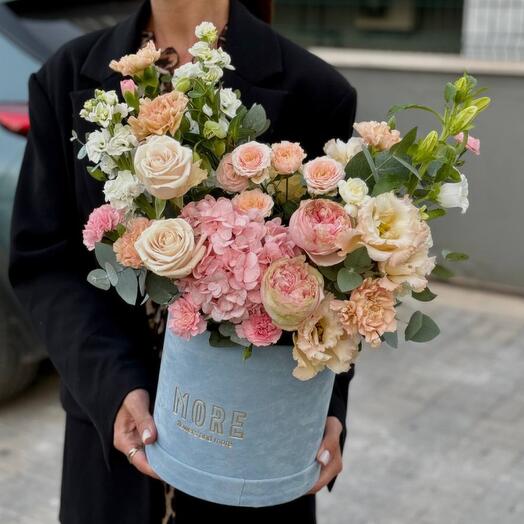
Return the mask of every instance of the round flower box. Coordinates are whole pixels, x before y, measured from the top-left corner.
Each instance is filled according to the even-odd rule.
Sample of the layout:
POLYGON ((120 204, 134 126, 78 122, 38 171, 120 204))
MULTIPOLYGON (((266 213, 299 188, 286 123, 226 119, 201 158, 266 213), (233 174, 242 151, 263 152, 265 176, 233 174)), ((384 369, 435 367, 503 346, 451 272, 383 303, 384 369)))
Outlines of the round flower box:
POLYGON ((251 358, 243 360, 240 348, 220 348, 209 346, 208 332, 185 341, 168 330, 166 334, 154 414, 158 430, 158 442, 145 448, 152 467, 163 480, 184 492, 205 500, 228 505, 259 507, 284 503, 307 493, 317 480, 320 468, 316 458, 322 437, 335 375, 327 369, 309 381, 299 381, 291 375, 295 364, 290 346, 254 347, 251 358))

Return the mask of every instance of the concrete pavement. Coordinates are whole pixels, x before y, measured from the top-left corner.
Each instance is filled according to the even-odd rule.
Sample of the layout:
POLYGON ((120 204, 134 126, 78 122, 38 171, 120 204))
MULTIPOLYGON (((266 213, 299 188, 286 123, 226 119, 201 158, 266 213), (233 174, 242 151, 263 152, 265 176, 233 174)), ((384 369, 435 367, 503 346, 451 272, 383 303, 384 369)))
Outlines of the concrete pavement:
MULTIPOLYGON (((348 441, 344 458, 345 469, 331 494, 323 493, 319 496, 319 524, 522 524, 524 518, 524 299, 436 285, 432 288, 440 295, 436 301, 422 306, 441 326, 442 334, 435 342, 425 345, 408 344, 396 349, 369 350, 361 356, 352 386, 348 441)), ((0 522, 7 524, 49 524, 57 522, 63 415, 59 406, 56 376, 47 373, 23 396, 0 407, 0 522)))

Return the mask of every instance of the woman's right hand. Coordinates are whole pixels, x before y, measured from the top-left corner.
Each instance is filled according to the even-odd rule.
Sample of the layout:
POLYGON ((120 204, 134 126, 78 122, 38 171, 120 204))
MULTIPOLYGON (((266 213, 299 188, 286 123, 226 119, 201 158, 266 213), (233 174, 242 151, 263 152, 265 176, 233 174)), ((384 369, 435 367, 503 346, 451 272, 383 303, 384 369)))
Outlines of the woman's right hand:
POLYGON ((149 393, 143 389, 137 389, 130 392, 125 398, 116 416, 114 424, 114 436, 113 441, 114 447, 129 458, 129 452, 135 448, 139 449, 130 459, 130 462, 141 472, 154 478, 159 478, 149 465, 142 446, 155 442, 157 437, 157 433, 153 418, 150 412, 150 402, 149 393))

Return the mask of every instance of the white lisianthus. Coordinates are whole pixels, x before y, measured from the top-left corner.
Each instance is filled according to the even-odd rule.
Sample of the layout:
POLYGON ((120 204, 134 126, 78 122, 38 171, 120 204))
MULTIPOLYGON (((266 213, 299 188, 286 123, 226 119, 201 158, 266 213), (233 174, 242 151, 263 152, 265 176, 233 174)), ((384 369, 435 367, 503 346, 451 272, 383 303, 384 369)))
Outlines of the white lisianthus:
POLYGON ((463 214, 467 211, 469 204, 468 195, 469 191, 467 178, 461 173, 461 181, 454 183, 446 183, 441 186, 437 200, 443 208, 450 208, 457 207, 461 208, 463 214))
POLYGON ((363 143, 362 138, 354 137, 345 142, 339 139, 331 139, 325 144, 324 149, 325 154, 331 158, 338 161, 344 166, 357 154, 362 151, 363 143))
POLYGON ((89 134, 85 145, 86 149, 87 155, 90 161, 96 164, 100 162, 103 153, 107 151, 108 144, 111 139, 111 135, 109 131, 105 128, 100 130, 96 130, 90 133, 89 134))
POLYGON ((346 212, 351 216, 356 216, 358 211, 358 207, 369 199, 368 192, 368 186, 362 179, 356 178, 351 178, 338 182, 338 192, 346 204, 345 207, 346 212))
POLYGON ((117 167, 117 165, 113 158, 106 153, 101 156, 99 167, 102 171, 110 177, 110 178, 114 176, 114 172, 117 167))
POLYGON ((221 109, 229 118, 233 118, 241 104, 241 100, 239 100, 235 92, 230 88, 224 88, 220 90, 220 101, 221 109))
POLYGON ((212 50, 207 42, 203 41, 197 41, 192 47, 187 50, 193 56, 202 61, 210 60, 212 56, 212 50))
POLYGON ((210 44, 212 44, 217 40, 218 36, 217 30, 214 24, 210 22, 204 21, 197 26, 195 30, 195 36, 200 40, 204 40, 210 44))
POLYGON ((138 145, 138 141, 131 131, 131 129, 129 125, 116 124, 114 128, 113 135, 108 144, 106 150, 109 155, 114 156, 119 156, 126 152, 131 151, 138 145))
POLYGON ((143 185, 139 181, 129 170, 118 172, 117 177, 111 180, 106 181, 104 187, 104 193, 106 202, 109 202, 113 208, 126 211, 132 209, 134 199, 138 197, 145 189, 143 185))

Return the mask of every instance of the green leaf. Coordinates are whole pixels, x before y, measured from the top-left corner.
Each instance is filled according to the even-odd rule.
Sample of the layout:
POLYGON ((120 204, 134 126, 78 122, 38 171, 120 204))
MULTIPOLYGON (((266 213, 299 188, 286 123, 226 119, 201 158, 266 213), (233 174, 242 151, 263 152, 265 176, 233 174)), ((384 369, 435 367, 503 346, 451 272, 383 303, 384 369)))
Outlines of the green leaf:
POLYGON ((423 291, 419 292, 412 292, 412 297, 418 300, 423 302, 427 302, 431 301, 437 297, 437 295, 431 292, 431 290, 427 286, 423 291))
POLYGON ((410 177, 404 174, 387 173, 383 174, 381 173, 376 184, 375 185, 372 192, 372 196, 377 196, 383 193, 398 190, 406 184, 410 177))
POLYGON ((344 267, 338 271, 337 278, 337 284, 339 288, 342 292, 346 293, 358 287, 362 283, 363 279, 361 275, 344 267))
POLYGON ((426 212, 427 216, 428 215, 427 221, 429 221, 446 215, 447 213, 445 209, 441 208, 438 208, 427 211, 426 212))
POLYGON ((370 178, 371 171, 365 155, 363 150, 356 155, 352 158, 346 166, 345 171, 348 178, 359 178, 366 181, 370 178))
POLYGON ((218 329, 219 333, 223 336, 228 338, 236 334, 236 330, 234 324, 226 321, 219 324, 218 329))
POLYGON ((253 130, 258 134, 262 133, 266 126, 267 117, 265 110, 262 105, 254 103, 251 107, 246 114, 242 123, 243 126, 253 130))
POLYGON ((118 282, 118 277, 117 273, 114 268, 111 264, 106 262, 104 265, 104 268, 107 274, 107 276, 112 286, 116 286, 118 282))
POLYGON ((120 297, 127 303, 131 305, 135 305, 137 300, 138 286, 137 277, 135 271, 131 268, 126 268, 124 271, 120 272, 118 277, 118 281, 115 288, 120 297))
POLYGON ((213 330, 210 333, 209 342, 211 346, 216 347, 232 347, 239 346, 233 342, 227 337, 222 336, 219 331, 213 330))
POLYGON ((419 179, 420 179, 420 175, 417 169, 406 161, 394 154, 392 157, 393 158, 403 166, 407 169, 419 179))
POLYGON ((369 151, 367 147, 364 147, 362 151, 369 166, 370 170, 370 171, 373 175, 375 182, 378 178, 378 172, 370 152, 369 151))
POLYGON ((442 279, 448 279, 453 277, 454 273, 450 270, 444 266, 440 264, 437 264, 431 273, 431 277, 432 276, 442 279))
POLYGON ((367 268, 371 266, 372 262, 368 254, 366 247, 362 247, 350 253, 349 253, 344 261, 344 266, 349 269, 362 270, 367 268))
POLYGON ((333 282, 337 280, 337 276, 339 268, 338 266, 320 266, 317 268, 324 277, 328 280, 333 282))
POLYGON ((288 200, 283 205, 284 218, 289 219, 294 212, 298 209, 298 203, 293 201, 288 200))
POLYGON ((148 272, 145 281, 145 288, 151 300, 160 305, 167 304, 178 294, 178 290, 174 283, 168 278, 159 276, 152 272, 148 272))
POLYGON ((465 261, 469 259, 469 255, 468 255, 464 253, 456 252, 452 252, 447 250, 443 250, 442 253, 443 256, 446 260, 456 262, 465 261))
POLYGON ((107 180, 107 177, 105 173, 100 169, 95 166, 87 166, 87 170, 90 176, 96 180, 99 181, 103 182, 107 180))
POLYGON ((157 219, 161 218, 166 206, 166 200, 158 199, 160 198, 155 197, 154 201, 155 207, 155 214, 157 219))
POLYGON ((387 332, 383 333, 382 337, 384 341, 388 345, 393 348, 397 348, 398 346, 398 335, 397 331, 393 332, 387 332))
POLYGON ((397 113, 401 111, 406 110, 415 109, 429 112, 436 116, 440 123, 444 124, 444 121, 441 115, 436 111, 430 107, 422 105, 416 104, 407 104, 403 105, 396 105, 392 106, 388 112, 387 117, 388 118, 397 113))
POLYGON ((94 286, 100 289, 105 290, 109 290, 111 286, 109 279, 106 273, 103 269, 95 269, 90 272, 87 277, 87 281, 94 286))
POLYGON ((418 128, 414 127, 403 137, 401 141, 393 146, 390 151, 394 154, 407 154, 409 149, 413 144, 416 140, 417 136, 418 128))
POLYGON ((446 102, 450 103, 454 100, 457 93, 457 89, 455 85, 453 83, 449 82, 446 84, 444 96, 446 101, 446 102))
POLYGON ((104 268, 106 264, 110 264, 116 270, 120 270, 124 267, 117 262, 115 253, 114 253, 112 245, 100 242, 95 244, 95 255, 100 267, 104 268))
POLYGON ((250 345, 246 347, 245 347, 243 351, 242 356, 244 361, 248 359, 252 356, 253 348, 253 347, 254 346, 250 345))
POLYGON ((146 269, 142 269, 139 274, 138 277, 139 292, 142 296, 146 295, 146 283, 147 271, 146 269))
POLYGON ((433 340, 440 332, 438 325, 428 316, 417 310, 412 316, 405 331, 405 341, 421 342, 419 343, 426 342, 433 340))

